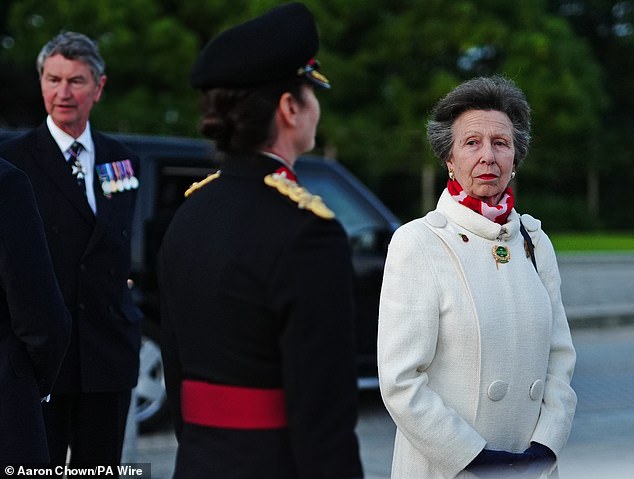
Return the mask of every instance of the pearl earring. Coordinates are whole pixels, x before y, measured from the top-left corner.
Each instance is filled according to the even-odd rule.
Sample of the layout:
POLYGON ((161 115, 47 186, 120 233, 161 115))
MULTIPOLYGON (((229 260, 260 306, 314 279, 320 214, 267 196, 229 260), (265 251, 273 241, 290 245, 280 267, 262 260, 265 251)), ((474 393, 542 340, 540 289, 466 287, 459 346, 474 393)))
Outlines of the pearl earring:
POLYGON ((514 179, 516 175, 516 172, 513 170, 511 174, 511 179, 514 179))
POLYGON ((450 180, 454 180, 455 177, 454 172, 454 171, 450 169, 449 171, 448 169, 448 173, 450 180))

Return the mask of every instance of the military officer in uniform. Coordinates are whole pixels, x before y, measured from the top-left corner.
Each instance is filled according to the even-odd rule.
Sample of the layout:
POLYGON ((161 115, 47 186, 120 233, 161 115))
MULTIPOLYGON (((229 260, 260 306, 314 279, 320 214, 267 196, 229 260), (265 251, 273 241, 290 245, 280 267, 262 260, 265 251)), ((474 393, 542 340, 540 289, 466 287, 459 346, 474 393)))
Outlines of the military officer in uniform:
POLYGON ((319 41, 314 18, 303 4, 293 3, 277 7, 252 20, 222 32, 205 46, 191 71, 191 84, 202 91, 202 133, 213 139, 224 156, 220 170, 192 187, 165 235, 159 258, 165 377, 179 443, 174 478, 361 478, 362 474, 355 431, 357 413, 351 257, 345 233, 324 202, 301 187, 292 170, 297 156, 313 148, 320 111, 314 89, 331 87, 315 59, 319 41))

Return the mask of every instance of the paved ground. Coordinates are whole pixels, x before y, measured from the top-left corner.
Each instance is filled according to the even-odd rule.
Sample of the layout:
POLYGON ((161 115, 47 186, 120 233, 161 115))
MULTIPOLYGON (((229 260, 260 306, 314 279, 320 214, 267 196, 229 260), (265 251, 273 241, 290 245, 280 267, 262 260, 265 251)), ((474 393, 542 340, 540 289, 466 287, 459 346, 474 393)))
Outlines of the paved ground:
MULTIPOLYGON (((606 328, 573 328, 573 338, 578 352, 578 361, 573 383, 579 398, 577 413, 569 442, 562 456, 560 467, 560 479, 634 479, 634 324, 606 328)), ((361 446, 361 452, 367 479, 385 479, 389 477, 394 427, 376 393, 366 392, 361 397, 361 414, 358 430, 361 446)), ((150 462, 152 466, 152 479, 167 479, 171 477, 176 445, 170 429, 165 427, 153 433, 139 436, 136 446, 136 452, 130 456, 130 462, 150 462)))
POLYGON ((599 330, 585 329, 572 331, 577 350, 578 358, 573 384, 578 396, 578 406, 570 439, 562 457, 561 474, 562 479, 634 479, 634 325, 599 330))
POLYGON ((568 318, 572 324, 579 323, 591 322, 597 317, 618 317, 634 315, 634 258, 634 254, 622 254, 618 253, 602 254, 569 254, 559 255, 558 260, 562 283, 561 294, 568 318))

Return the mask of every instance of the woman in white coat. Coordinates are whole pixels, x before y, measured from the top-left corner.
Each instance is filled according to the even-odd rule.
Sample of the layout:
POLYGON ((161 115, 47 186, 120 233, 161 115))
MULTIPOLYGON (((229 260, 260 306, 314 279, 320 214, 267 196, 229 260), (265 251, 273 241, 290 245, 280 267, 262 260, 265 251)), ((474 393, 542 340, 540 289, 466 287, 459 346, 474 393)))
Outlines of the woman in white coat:
POLYGON ((458 86, 436 105, 427 132, 433 151, 448 169, 449 181, 438 202, 436 210, 399 228, 392 238, 387 258, 380 304, 378 343, 379 379, 383 400, 397 427, 391 478, 425 478, 486 477, 493 472, 498 477, 540 477, 556 470, 556 461, 569 436, 577 399, 570 385, 576 358, 560 293, 560 278, 553 246, 536 218, 516 213, 510 182, 527 153, 530 140, 530 108, 522 92, 510 80, 497 76, 472 79, 458 86))

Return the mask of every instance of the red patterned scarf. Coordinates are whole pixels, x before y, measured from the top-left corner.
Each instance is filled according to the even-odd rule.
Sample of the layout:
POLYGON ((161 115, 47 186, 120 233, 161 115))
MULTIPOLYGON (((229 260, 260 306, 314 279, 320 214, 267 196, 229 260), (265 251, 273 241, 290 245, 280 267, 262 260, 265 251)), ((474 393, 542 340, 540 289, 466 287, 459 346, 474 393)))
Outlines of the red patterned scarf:
POLYGON ((507 187, 501 199, 496 205, 492 205, 486 202, 467 195, 460 184, 455 180, 449 179, 447 185, 448 190, 453 199, 465 206, 482 215, 490 220, 502 225, 506 223, 509 215, 514 206, 514 196, 511 188, 507 187))

